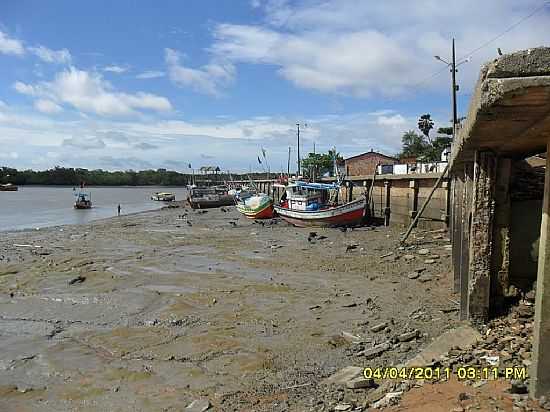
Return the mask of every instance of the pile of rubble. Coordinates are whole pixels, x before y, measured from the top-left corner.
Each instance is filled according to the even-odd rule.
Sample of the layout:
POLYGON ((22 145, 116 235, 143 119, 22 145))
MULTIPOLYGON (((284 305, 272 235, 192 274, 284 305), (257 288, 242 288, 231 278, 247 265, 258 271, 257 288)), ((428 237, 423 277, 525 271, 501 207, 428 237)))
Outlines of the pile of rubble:
MULTIPOLYGON (((511 397, 516 410, 528 411, 535 410, 533 404, 528 401, 528 375, 531 362, 535 291, 531 291, 523 296, 519 303, 513 307, 507 316, 494 319, 482 328, 481 335, 474 331, 477 336, 472 342, 462 346, 448 345, 447 350, 430 359, 433 354, 427 347, 423 359, 422 353, 406 365, 428 366, 444 370, 449 367, 451 377, 458 377, 459 369, 470 368, 477 371, 489 371, 486 376, 478 376, 472 379, 460 379, 464 384, 476 388, 482 387, 491 379, 505 380, 509 383, 505 395, 511 397), (424 363, 417 363, 421 358, 424 363)), ((369 408, 382 408, 399 403, 401 396, 410 389, 423 386, 426 381, 406 380, 390 380, 382 381, 367 379, 363 375, 363 368, 350 366, 341 370, 322 382, 338 389, 325 398, 324 408, 315 410, 340 411, 363 411, 369 408)), ((361 353, 366 357, 375 357, 392 346, 390 341, 378 345, 361 353)), ((540 408, 550 411, 550 401, 543 397, 537 401, 540 408)), ((442 374, 439 381, 447 380, 446 376, 442 374)), ((388 325, 380 325, 381 331, 388 325)), ((418 332, 411 331, 415 338, 418 332)), ((373 329, 379 329, 376 324, 373 329)))

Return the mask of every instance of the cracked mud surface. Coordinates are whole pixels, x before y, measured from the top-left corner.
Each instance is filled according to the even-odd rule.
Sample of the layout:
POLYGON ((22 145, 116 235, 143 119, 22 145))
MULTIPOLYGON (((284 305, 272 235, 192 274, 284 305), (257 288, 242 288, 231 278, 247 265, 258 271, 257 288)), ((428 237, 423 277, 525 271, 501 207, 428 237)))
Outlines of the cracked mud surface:
POLYGON ((204 214, 177 208, 99 221, 84 225, 55 227, 42 230, 0 233, 0 411, 87 411, 182 410, 194 399, 207 396, 216 411, 293 411, 316 410, 316 400, 324 395, 318 382, 343 366, 375 364, 390 366, 411 357, 431 340, 458 322, 454 309, 448 243, 429 233, 416 235, 435 260, 427 265, 418 248, 397 251, 399 228, 366 228, 345 232, 335 229, 298 229, 282 223, 261 225, 242 218, 233 208, 213 209, 204 214), (417 340, 369 361, 359 355, 340 335, 343 330, 363 337, 372 345, 413 327, 423 334, 417 340), (386 332, 372 333, 369 328, 377 323, 394 320, 386 332), (418 269, 422 272, 419 278, 409 279, 408 274, 418 269), (312 230, 318 237, 310 243, 307 239, 312 230))

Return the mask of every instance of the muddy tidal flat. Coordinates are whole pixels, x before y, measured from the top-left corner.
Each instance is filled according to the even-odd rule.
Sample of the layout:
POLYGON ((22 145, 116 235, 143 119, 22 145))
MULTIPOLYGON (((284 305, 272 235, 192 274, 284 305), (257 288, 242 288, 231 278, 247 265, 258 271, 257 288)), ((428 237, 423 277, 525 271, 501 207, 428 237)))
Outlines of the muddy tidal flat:
POLYGON ((457 324, 448 242, 441 234, 417 232, 408 249, 397 249, 401 228, 368 227, 345 231, 337 229, 298 229, 278 220, 256 223, 241 217, 233 207, 194 212, 184 206, 82 224, 27 231, 0 233, 0 411, 183 411, 193 400, 207 400, 215 411, 328 411, 340 397, 360 397, 352 392, 331 392, 320 381, 345 366, 392 366, 410 358, 436 337, 457 324), (367 361, 360 350, 411 330, 419 330, 418 337, 367 361), (362 337, 362 343, 352 342, 342 332, 362 337), (387 322, 385 329, 373 333, 372 326, 387 322))

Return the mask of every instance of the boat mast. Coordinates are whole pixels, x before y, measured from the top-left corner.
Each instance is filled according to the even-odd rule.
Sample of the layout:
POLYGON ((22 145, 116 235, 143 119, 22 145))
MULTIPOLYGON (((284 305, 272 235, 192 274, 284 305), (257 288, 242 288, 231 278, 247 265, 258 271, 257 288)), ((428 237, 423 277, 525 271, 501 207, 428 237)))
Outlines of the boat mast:
POLYGON ((297 177, 300 176, 300 124, 298 123, 296 124, 297 128, 297 177))

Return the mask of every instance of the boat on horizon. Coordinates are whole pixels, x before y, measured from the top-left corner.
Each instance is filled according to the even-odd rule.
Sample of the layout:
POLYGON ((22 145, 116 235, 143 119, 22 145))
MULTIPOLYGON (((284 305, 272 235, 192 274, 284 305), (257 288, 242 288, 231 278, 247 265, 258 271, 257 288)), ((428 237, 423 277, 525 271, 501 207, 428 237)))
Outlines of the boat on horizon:
POLYGON ((366 207, 366 197, 361 198, 344 204, 338 204, 336 200, 340 189, 340 185, 335 183, 331 184, 317 183, 313 183, 297 181, 286 186, 286 191, 281 200, 280 204, 274 206, 275 212, 284 220, 296 226, 301 227, 315 226, 324 227, 352 226, 359 225, 364 219, 366 207))
POLYGON ((91 194, 83 192, 79 192, 75 194, 76 198, 74 205, 75 210, 76 209, 91 209, 92 205, 91 198, 91 194))
POLYGON ((151 200, 158 201, 163 201, 168 202, 175 201, 175 194, 168 192, 157 192, 152 195, 151 196, 151 200))
POLYGON ((230 206, 235 204, 234 197, 228 193, 228 188, 224 186, 213 186, 211 187, 193 188, 189 190, 187 201, 192 209, 196 209, 213 208, 225 206, 230 206))
POLYGON ((14 185, 11 183, 7 183, 5 184, 0 184, 0 191, 18 191, 18 186, 14 185))

